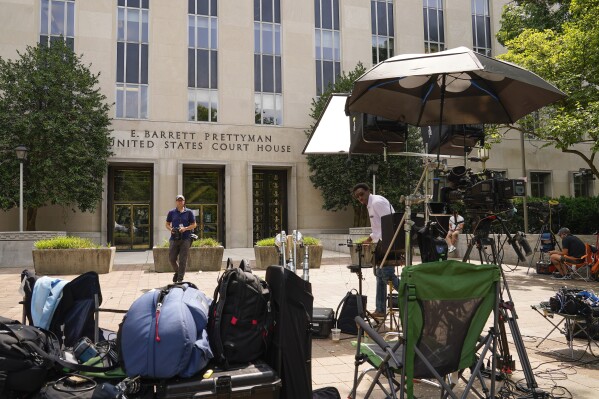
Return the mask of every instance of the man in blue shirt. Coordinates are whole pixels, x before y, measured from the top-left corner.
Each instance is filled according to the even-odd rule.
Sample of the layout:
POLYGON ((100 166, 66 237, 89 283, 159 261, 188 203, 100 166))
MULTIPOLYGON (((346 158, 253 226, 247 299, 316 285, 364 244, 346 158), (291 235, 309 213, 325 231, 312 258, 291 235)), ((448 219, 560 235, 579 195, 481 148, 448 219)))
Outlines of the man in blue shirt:
POLYGON ((197 225, 194 214, 191 209, 185 207, 185 199, 183 195, 177 195, 176 200, 176 208, 169 211, 166 220, 166 227, 171 233, 169 244, 169 260, 174 272, 173 282, 182 282, 186 270, 186 266, 191 245, 191 234, 197 225))

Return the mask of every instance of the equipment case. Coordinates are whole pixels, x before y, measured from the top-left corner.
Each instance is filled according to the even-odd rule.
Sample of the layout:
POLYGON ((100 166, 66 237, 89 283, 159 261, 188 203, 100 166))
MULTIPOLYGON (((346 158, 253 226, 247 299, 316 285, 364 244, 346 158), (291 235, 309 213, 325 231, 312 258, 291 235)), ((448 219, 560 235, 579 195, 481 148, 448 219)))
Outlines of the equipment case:
POLYGON ((258 399, 278 399, 282 385, 281 380, 272 368, 267 364, 261 361, 256 361, 248 365, 226 370, 215 369, 210 377, 204 378, 200 375, 190 378, 174 380, 170 380, 158 388, 157 398, 180 399, 218 398, 222 397, 233 398, 245 398, 250 397, 258 399))
POLYGON ((312 325, 312 338, 328 338, 334 325, 334 312, 332 308, 313 308, 313 315, 311 323, 312 325))
POLYGON ((556 272, 555 268, 550 262, 546 261, 538 261, 536 264, 536 273, 539 274, 547 274, 545 275, 552 274, 555 270, 556 272))

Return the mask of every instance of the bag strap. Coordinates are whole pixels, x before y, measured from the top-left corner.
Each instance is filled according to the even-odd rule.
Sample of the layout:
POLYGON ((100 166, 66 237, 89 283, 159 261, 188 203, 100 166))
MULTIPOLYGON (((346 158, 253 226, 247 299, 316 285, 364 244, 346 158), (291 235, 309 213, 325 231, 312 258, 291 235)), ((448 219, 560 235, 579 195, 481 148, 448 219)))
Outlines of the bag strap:
POLYGON ((341 307, 346 301, 348 297, 352 295, 352 293, 353 289, 349 291, 348 291, 338 305, 338 306, 335 313, 335 324, 338 318, 338 314, 341 307))

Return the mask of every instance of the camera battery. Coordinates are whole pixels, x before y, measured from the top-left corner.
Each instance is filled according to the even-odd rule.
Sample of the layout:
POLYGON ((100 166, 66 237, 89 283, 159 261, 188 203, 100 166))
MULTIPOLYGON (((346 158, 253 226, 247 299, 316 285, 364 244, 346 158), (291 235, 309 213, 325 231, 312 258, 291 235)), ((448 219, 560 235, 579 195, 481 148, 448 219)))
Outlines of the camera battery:
POLYGON ((83 337, 78 341, 73 350, 75 356, 80 363, 84 363, 92 358, 97 356, 98 352, 95 347, 92 341, 88 337, 83 337))

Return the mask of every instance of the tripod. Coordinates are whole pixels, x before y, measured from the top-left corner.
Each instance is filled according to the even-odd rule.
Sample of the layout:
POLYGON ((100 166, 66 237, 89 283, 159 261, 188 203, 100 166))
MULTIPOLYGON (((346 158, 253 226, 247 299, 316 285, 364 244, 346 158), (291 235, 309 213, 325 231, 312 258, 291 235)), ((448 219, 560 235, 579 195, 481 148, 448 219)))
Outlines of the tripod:
POLYGON ((479 253, 481 263, 489 263, 496 264, 501 272, 501 282, 502 286, 498 291, 498 307, 497 312, 499 332, 494 331, 499 346, 500 356, 498 365, 502 371, 508 374, 515 368, 515 363, 509 351, 505 323, 510 329, 527 385, 527 398, 540 399, 547 398, 548 394, 538 388, 517 322, 518 318, 505 274, 501 266, 502 260, 499 254, 505 241, 510 243, 520 258, 524 257, 502 219, 496 215, 489 215, 479 221, 474 230, 474 237, 469 244, 463 260, 464 262, 468 261, 473 247, 476 246, 479 253), (491 225, 493 221, 498 221, 507 238, 502 244, 496 244, 495 239, 489 236, 491 225), (491 256, 484 252, 486 247, 491 248, 491 256), (503 291, 507 293, 508 301, 504 300, 503 291))
POLYGON ((557 246, 561 252, 561 247, 556 238, 554 233, 551 228, 551 222, 547 223, 550 218, 550 214, 544 219, 546 220, 541 220, 543 223, 541 227, 537 241, 528 267, 527 274, 529 273, 530 269, 533 265, 537 252, 540 252, 538 262, 549 263, 549 261, 545 259, 545 255, 549 250, 553 250, 557 244, 557 246), (543 236, 549 233, 551 242, 548 248, 544 247, 548 244, 543 242, 543 236))

